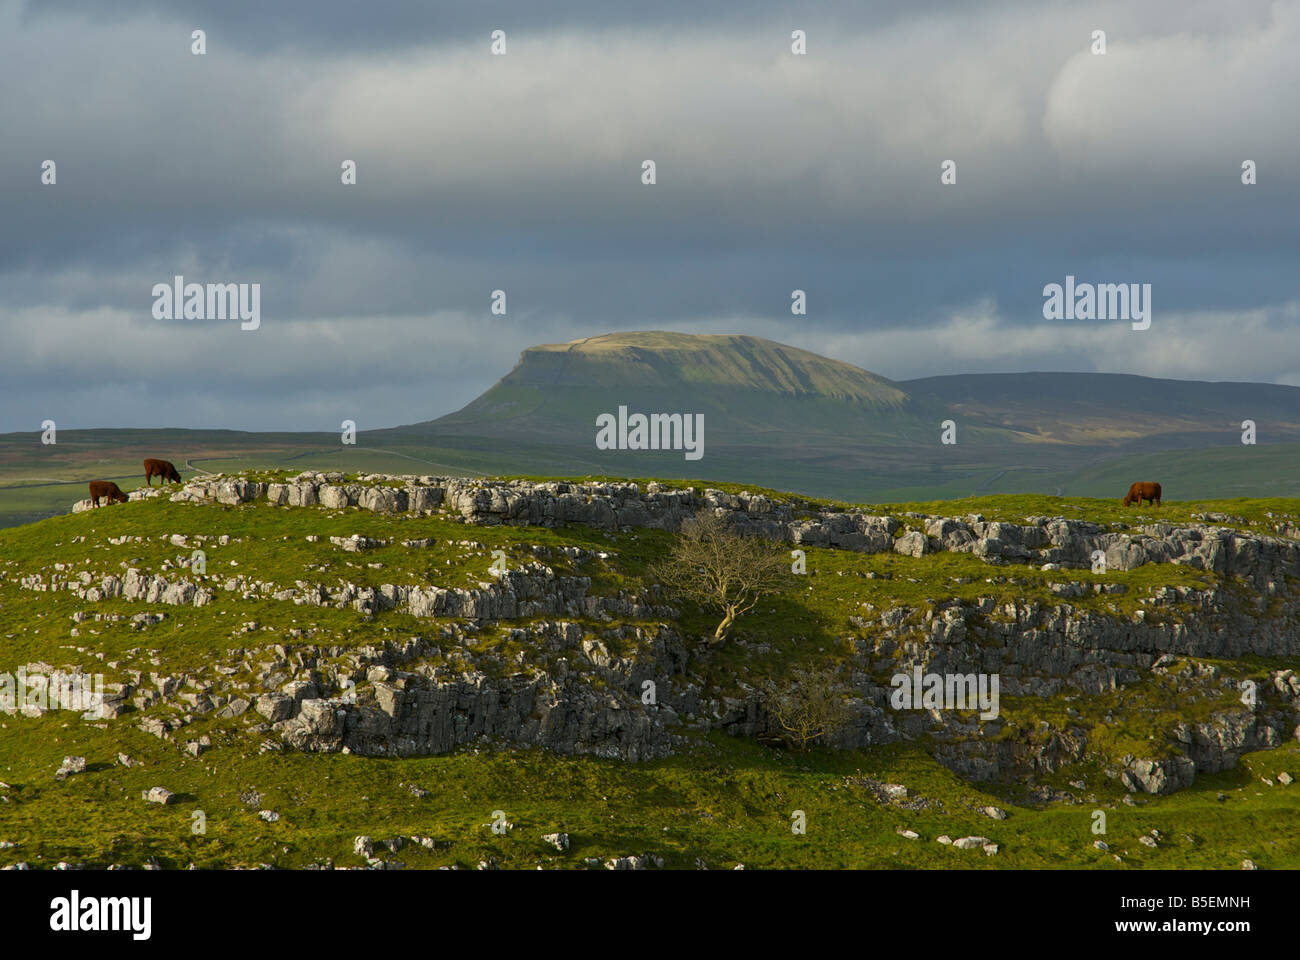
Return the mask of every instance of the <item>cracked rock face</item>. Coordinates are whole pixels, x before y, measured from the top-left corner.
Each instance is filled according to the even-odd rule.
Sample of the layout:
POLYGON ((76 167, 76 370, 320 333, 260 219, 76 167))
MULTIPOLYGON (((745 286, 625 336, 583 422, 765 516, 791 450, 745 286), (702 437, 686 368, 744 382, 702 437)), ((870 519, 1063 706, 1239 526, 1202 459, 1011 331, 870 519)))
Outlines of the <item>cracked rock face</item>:
POLYGON ((403 756, 444 753, 466 744, 484 741, 543 747, 564 754, 590 754, 634 761, 667 755, 674 744, 671 708, 645 710, 637 697, 636 667, 620 662, 601 671, 621 685, 598 691, 588 679, 575 673, 558 679, 544 674, 494 679, 482 674, 457 676, 446 680, 402 673, 391 681, 375 680, 354 699, 307 698, 296 702, 285 694, 262 696, 257 706, 286 744, 297 749, 330 752, 344 750, 365 755, 403 756))

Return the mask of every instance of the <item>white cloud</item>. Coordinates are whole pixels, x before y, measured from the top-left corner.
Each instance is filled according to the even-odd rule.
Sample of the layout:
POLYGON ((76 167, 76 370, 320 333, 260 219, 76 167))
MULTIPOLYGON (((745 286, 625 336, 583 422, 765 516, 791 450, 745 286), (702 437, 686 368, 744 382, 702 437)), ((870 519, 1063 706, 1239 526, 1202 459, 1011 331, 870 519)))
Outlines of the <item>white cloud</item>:
POLYGON ((1300 151, 1300 127, 1283 119, 1294 113, 1294 91, 1300 87, 1300 60, 1294 53, 1300 42, 1300 7, 1293 3, 1275 3, 1268 23, 1239 22, 1234 29, 1214 33, 1177 30, 1132 35, 1112 30, 1104 57, 1080 49, 1059 71, 1048 94, 1043 126, 1047 136, 1067 167, 1147 178, 1150 174, 1165 175, 1188 168, 1221 175, 1233 183, 1241 160, 1267 158, 1273 173, 1289 180, 1295 175, 1286 159, 1300 151))

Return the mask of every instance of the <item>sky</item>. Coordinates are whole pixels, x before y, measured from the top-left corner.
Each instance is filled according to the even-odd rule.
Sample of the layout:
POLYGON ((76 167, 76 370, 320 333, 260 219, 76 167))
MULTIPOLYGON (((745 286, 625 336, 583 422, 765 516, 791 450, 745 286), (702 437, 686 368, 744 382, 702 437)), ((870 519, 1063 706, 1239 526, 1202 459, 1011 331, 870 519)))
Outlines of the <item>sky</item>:
POLYGON ((116 426, 332 431, 347 417, 363 430, 430 419, 457 410, 506 374, 525 347, 632 329, 753 334, 833 356, 895 380, 955 373, 1055 370, 1300 384, 1300 57, 1300 2, 877 2, 480 0, 476 3, 187 0, 0 0, 0 432, 116 426), (1140 332, 1118 319, 1044 320, 1044 287, 1070 275, 1081 282, 1151 284, 1152 326, 1140 332), (260 284, 259 329, 226 319, 156 319, 153 287, 179 274, 188 282, 260 284), (806 291, 807 315, 791 315, 794 289, 806 291), (493 290, 506 291, 506 315, 491 313, 493 290), (356 184, 340 182, 345 160, 356 162, 356 184), (192 31, 205 31, 206 53, 192 53, 192 31), (794 30, 806 34, 806 55, 791 52, 794 30), (655 161, 656 183, 641 183, 644 160, 655 161), (956 183, 941 183, 941 164, 956 163, 956 183), (1242 184, 1244 160, 1255 162, 1257 183, 1242 184), (494 30, 505 31, 505 55, 491 52, 494 30), (1106 53, 1094 54, 1094 30, 1105 31, 1106 53), (55 183, 42 183, 44 161, 55 161, 55 183))

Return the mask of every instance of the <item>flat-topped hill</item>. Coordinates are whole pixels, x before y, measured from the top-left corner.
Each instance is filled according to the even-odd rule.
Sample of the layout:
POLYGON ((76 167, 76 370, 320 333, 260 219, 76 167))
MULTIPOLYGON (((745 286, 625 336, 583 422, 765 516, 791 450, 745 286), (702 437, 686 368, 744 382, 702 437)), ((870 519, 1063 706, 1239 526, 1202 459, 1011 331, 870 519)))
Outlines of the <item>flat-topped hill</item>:
POLYGON ((878 408, 898 408, 908 401, 907 393, 896 383, 847 363, 758 337, 738 335, 698 335, 655 331, 606 334, 559 344, 540 345, 525 350, 517 366, 499 382, 506 385, 627 388, 697 386, 707 388, 732 388, 774 393, 793 397, 812 396, 851 401, 878 408))
POLYGON ((806 451, 812 437, 851 439, 890 437, 900 439, 918 428, 928 408, 916 405, 898 384, 847 363, 760 338, 734 335, 695 335, 655 332, 615 334, 525 349, 517 365, 492 388, 458 412, 408 429, 443 435, 516 438, 533 442, 577 445, 594 451, 595 417, 623 406, 632 411, 703 414, 709 447, 723 456, 770 445, 783 458, 799 447, 806 451))

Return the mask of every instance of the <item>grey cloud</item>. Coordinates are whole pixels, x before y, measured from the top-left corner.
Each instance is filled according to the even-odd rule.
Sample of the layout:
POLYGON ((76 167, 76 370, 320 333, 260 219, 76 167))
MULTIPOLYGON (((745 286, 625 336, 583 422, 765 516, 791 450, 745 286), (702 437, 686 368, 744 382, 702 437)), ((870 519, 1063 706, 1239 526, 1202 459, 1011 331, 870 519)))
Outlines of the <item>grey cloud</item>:
POLYGON ((394 423, 446 413, 492 383, 527 345, 625 328, 758 332, 814 349, 819 341, 890 377, 921 376, 996 364, 977 337, 998 338, 1005 368, 1118 364, 1202 376, 1208 356, 1226 377, 1293 377, 1300 360, 1284 336, 1270 339, 1265 363, 1237 350, 1208 350, 1213 328, 1182 321, 1163 327, 1160 358, 1043 327, 1040 288, 1065 277, 1153 283, 1158 310, 1179 318, 1269 317, 1282 331, 1294 330, 1300 231, 1292 213, 1300 196, 1300 128, 1285 121, 1299 76, 1300 3, 1236 3, 901 5, 820 4, 619 5, 576 3, 475 5, 165 4, 130 1, 107 8, 91 3, 0 4, 1 143, 0 334, 6 338, 1 429, 29 429, 33 408, 22 382, 96 393, 105 417, 230 417, 228 425, 258 427, 269 403, 283 426, 320 403, 313 379, 340 366, 344 399, 394 423), (187 329, 152 324, 149 289, 179 273, 196 282, 262 282, 267 356, 244 362, 237 339, 200 322, 187 329), (74 341, 105 316, 123 324, 130 349, 82 353, 24 335, 32 323, 74 341), (488 57, 481 24, 502 17, 514 24, 508 57, 488 57), (428 406, 415 417, 366 386, 376 376, 428 406), (185 386, 162 405, 148 371, 186 369, 185 386), (483 341, 488 295, 506 288, 512 312, 483 341), (810 57, 788 55, 790 20, 809 24, 810 57), (209 56, 188 54, 188 24, 204 18, 209 56), (791 322, 788 297, 795 286, 809 291, 810 316, 791 322), (940 330, 973 347, 962 354, 925 348, 940 330), (1246 156, 1260 162, 1260 186, 1240 187, 1237 167, 1246 156), (992 304, 996 327, 958 323, 980 303, 992 304), (359 161, 359 185, 338 185, 340 159, 359 161), (938 185, 939 161, 958 160, 958 187, 938 185), (1108 30, 1107 57, 1086 53, 1091 29, 1108 30), (40 161, 58 160, 58 187, 38 184, 40 161), (658 161, 659 185, 639 185, 643 158, 658 161))

